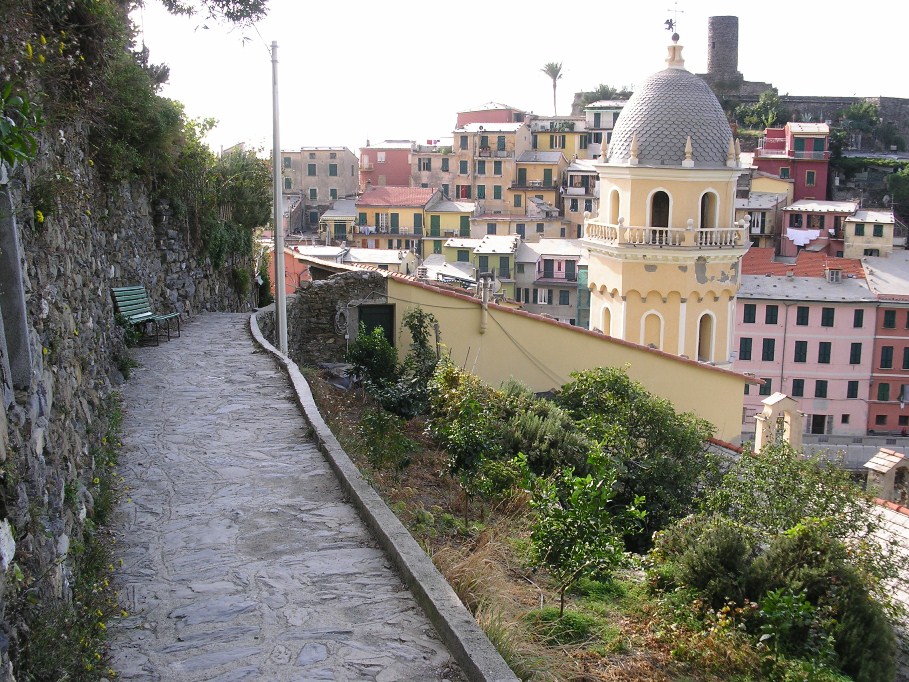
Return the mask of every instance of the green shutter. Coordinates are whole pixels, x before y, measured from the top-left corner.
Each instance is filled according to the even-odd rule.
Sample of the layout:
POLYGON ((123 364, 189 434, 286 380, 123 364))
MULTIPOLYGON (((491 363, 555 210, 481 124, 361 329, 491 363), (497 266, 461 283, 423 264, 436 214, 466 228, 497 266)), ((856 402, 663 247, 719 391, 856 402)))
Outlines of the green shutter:
POLYGON ((359 212, 359 217, 358 224, 364 227, 367 223, 367 213, 365 212, 359 212))
POLYGON ((421 213, 414 213, 413 218, 413 225, 415 229, 422 229, 423 224, 422 221, 423 217, 421 213))
POLYGON ((393 230, 397 230, 399 227, 399 213, 390 213, 390 226, 393 230))
POLYGON ((484 135, 480 137, 480 147, 483 148, 488 148, 489 146, 488 136, 484 135))
POLYGON ((794 140, 794 150, 798 152, 799 151, 805 151, 805 138, 797 137, 794 140))
POLYGON ((497 151, 505 151, 506 147, 506 140, 505 136, 497 136, 497 151))
POLYGON ((502 175, 502 162, 500 161, 494 161, 494 175, 502 175))
POLYGON ((462 215, 460 218, 460 225, 459 236, 464 237, 470 237, 470 217, 466 215, 462 215))
POLYGON ((552 180, 553 178, 552 169, 548 168, 544 168, 544 177, 543 182, 544 186, 548 187, 552 187, 552 180))
POLYGON ((515 194, 514 197, 514 206, 518 208, 522 207, 522 199, 520 194, 515 194))
POLYGON ((522 187, 527 185, 527 168, 518 168, 518 180, 517 184, 522 187))
POLYGON ((500 185, 494 185, 493 188, 493 198, 499 200, 503 199, 502 198, 502 186, 500 185))
POLYGON ((430 215, 430 236, 440 236, 440 215, 430 215))
POLYGON ((477 185, 477 199, 486 199, 485 185, 477 185))

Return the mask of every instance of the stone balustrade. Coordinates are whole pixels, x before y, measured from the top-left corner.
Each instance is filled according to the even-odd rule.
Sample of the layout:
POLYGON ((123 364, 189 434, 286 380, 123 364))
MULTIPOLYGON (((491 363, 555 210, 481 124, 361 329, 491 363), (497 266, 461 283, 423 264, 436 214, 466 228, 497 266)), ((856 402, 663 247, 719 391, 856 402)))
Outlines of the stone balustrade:
POLYGON ((694 228, 690 226, 685 228, 659 227, 627 226, 621 221, 615 224, 592 222, 587 223, 585 229, 585 239, 607 242, 613 246, 622 245, 647 247, 710 248, 739 248, 746 243, 747 231, 745 226, 738 223, 728 228, 694 228))

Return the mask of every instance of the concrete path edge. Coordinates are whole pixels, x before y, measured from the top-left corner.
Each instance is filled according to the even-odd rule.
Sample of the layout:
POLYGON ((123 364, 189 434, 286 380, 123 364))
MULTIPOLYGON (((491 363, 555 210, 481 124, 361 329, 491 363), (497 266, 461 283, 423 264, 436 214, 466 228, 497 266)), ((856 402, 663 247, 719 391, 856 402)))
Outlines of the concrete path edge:
POLYGON ((273 305, 253 313, 250 317, 250 331, 255 341, 273 356, 276 363, 286 371, 294 390, 298 404, 311 427, 317 444, 362 518, 403 577, 406 584, 437 630, 439 635, 471 682, 515 682, 519 679, 508 666, 451 587, 413 537, 375 491, 365 480, 326 424, 318 410, 308 384, 294 361, 279 351, 265 339, 258 325, 258 316, 274 310, 273 305))

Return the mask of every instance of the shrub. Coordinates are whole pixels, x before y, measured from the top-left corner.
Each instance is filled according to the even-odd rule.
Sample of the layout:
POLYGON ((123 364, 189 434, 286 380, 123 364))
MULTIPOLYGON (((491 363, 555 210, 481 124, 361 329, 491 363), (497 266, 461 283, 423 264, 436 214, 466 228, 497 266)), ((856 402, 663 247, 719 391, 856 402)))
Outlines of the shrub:
POLYGON ((466 496, 483 491, 479 474, 483 461, 502 459, 503 448, 502 444, 503 428, 500 411, 501 396, 474 376, 456 367, 447 359, 438 364, 429 385, 429 415, 427 431, 448 452, 447 472, 458 479, 466 496))
POLYGON ((351 364, 355 375, 365 384, 381 385, 386 382, 393 382, 397 379, 398 367, 396 350, 386 337, 381 327, 374 328, 371 332, 367 332, 365 325, 361 323, 358 335, 347 352, 346 361, 351 364))
POLYGON ((876 598, 886 605, 891 603, 890 592, 882 586, 898 575, 896 548, 876 541, 881 519, 872 512, 867 495, 850 480, 848 472, 819 455, 807 456, 797 452, 785 443, 764 448, 759 454, 746 453, 728 470, 719 486, 705 496, 704 507, 709 513, 724 515, 758 531, 767 544, 783 533, 794 533, 795 529, 808 522, 813 532, 827 538, 824 551, 833 552, 836 540, 849 550, 842 558, 859 571, 876 598))
POLYGON ((536 475, 545 476, 562 467, 572 467, 576 473, 582 474, 588 472, 587 457, 593 446, 576 425, 570 414, 551 401, 537 398, 525 387, 513 382, 503 384, 502 391, 505 397, 503 414, 506 424, 503 447, 507 453, 515 457, 519 453, 523 454, 531 471, 536 475))
POLYGON ((401 470, 409 464, 409 456, 416 448, 416 443, 403 434, 403 419, 382 409, 369 409, 364 412, 359 421, 358 431, 370 463, 377 468, 391 467, 396 470, 401 470))
POLYGON ((669 401, 655 397, 619 368, 598 368, 572 374, 572 381, 562 387, 555 397, 556 404, 565 409, 579 425, 586 437, 595 442, 610 459, 617 473, 617 488, 612 503, 618 510, 632 505, 637 498, 644 497, 647 515, 642 526, 625 540, 630 550, 650 547, 652 534, 695 510, 697 500, 704 486, 712 482, 717 468, 716 458, 705 449, 705 442, 715 433, 712 425, 690 413, 677 414, 669 401))
POLYGON ((855 679, 864 681, 894 679, 896 646, 895 638, 883 608, 870 595, 865 578, 857 567, 851 565, 851 552, 843 542, 831 535, 828 524, 810 520, 774 538, 767 549, 753 564, 755 586, 768 597, 781 591, 801 594, 828 623, 813 621, 810 627, 792 633, 791 641, 782 644, 785 650, 816 657, 823 652, 822 633, 829 633, 834 640, 833 644, 841 669, 855 679))
POLYGON ((570 469, 563 469, 551 477, 537 479, 532 492, 531 505, 535 513, 531 533, 531 543, 535 560, 547 567, 556 579, 560 596, 560 611, 564 610, 565 591, 580 577, 599 579, 608 578, 624 557, 621 535, 633 521, 639 521, 642 516, 634 507, 615 513, 609 503, 613 495, 614 474, 598 461, 593 473, 578 478, 570 469))
POLYGON ((752 563, 756 555, 757 534, 743 526, 723 517, 706 517, 693 516, 656 535, 654 556, 660 557, 664 565, 662 571, 658 570, 653 575, 665 583, 695 588, 713 609, 719 609, 730 601, 739 606, 745 603, 749 596, 748 591, 752 563))
POLYGON ((271 291, 271 278, 269 265, 270 259, 267 251, 263 256, 258 268, 257 289, 257 307, 265 307, 269 305, 273 302, 274 298, 271 291))

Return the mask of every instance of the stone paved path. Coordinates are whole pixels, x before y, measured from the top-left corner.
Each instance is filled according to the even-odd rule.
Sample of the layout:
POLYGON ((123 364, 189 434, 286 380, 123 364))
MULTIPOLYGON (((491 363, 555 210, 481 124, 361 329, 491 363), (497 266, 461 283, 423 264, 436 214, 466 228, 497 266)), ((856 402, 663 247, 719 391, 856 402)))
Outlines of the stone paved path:
POLYGON ((130 615, 111 627, 113 666, 123 680, 235 681, 240 680, 461 680, 461 676, 432 627, 340 491, 333 474, 311 439, 283 374, 248 335, 248 315, 205 314, 186 325, 183 337, 135 353, 141 365, 123 388, 125 420, 120 472, 129 487, 114 518, 124 563, 116 575, 122 606, 130 615))

